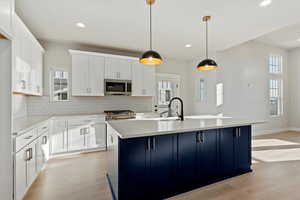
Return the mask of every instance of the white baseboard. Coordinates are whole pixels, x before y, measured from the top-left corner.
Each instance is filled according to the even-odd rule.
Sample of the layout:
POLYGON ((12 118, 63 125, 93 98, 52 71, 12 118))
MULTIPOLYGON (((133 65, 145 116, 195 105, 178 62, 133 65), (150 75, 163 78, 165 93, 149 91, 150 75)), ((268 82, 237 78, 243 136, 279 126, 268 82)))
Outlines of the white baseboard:
POLYGON ((300 132, 300 128, 292 127, 288 128, 289 131, 295 131, 300 132))
POLYGON ((288 131, 291 129, 288 128, 282 128, 280 129, 263 130, 253 130, 253 136, 265 135, 277 133, 288 131))
POLYGON ((265 135, 277 133, 289 131, 293 131, 300 132, 300 128, 290 127, 288 128, 275 129, 267 130, 253 130, 253 136, 265 135))

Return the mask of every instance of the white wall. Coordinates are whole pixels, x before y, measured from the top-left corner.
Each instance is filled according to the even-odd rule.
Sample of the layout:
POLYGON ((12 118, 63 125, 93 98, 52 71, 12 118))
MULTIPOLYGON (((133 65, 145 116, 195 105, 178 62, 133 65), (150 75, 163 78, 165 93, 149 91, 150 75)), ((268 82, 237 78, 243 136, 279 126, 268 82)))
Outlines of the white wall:
POLYGON ((12 130, 12 93, 11 95, 12 87, 12 65, 11 61, 12 61, 11 53, 12 51, 11 46, 11 42, 7 40, 0 39, 0 98, 1 96, 0 105, 0 195, 1 195, 0 199, 7 200, 12 200, 13 176, 12 143, 12 136, 11 138, 12 130))
POLYGON ((220 53, 218 55, 218 61, 221 67, 217 72, 218 81, 224 83, 224 105, 222 111, 225 115, 229 115, 235 117, 243 117, 257 119, 263 119, 269 122, 262 125, 255 126, 256 134, 281 131, 287 129, 288 113, 288 72, 287 74, 288 66, 288 54, 285 50, 254 41, 251 41, 220 53), (269 98, 269 81, 271 76, 268 72, 268 57, 273 54, 283 56, 283 105, 284 109, 282 117, 271 117, 269 113, 270 109, 269 98))
MULTIPOLYGON (((207 90, 209 90, 207 94, 206 101, 201 103, 193 100, 193 109, 195 114, 200 114, 208 112, 217 113, 222 113, 227 116, 256 119, 262 119, 268 121, 266 124, 254 126, 255 134, 269 133, 282 131, 287 129, 288 117, 288 80, 287 82, 288 52, 279 48, 270 46, 255 41, 251 41, 218 53, 217 56, 217 61, 220 67, 216 70, 212 71, 197 72, 196 67, 197 62, 192 62, 191 71, 191 79, 198 80, 201 78, 207 79, 207 90), (270 76, 268 72, 268 56, 271 54, 278 54, 283 56, 283 62, 284 108, 283 116, 279 117, 269 117, 269 93, 268 89, 270 76), (216 107, 215 95, 216 91, 215 86, 216 83, 223 83, 224 91, 224 103, 221 107, 216 107)), ((191 87, 191 91, 194 91, 195 83, 192 83, 191 87)))
POLYGON ((215 70, 207 71, 200 71, 196 68, 200 61, 201 60, 197 60, 189 62, 189 86, 188 90, 189 96, 189 104, 191 104, 191 114, 217 114, 216 101, 215 89, 216 79, 216 72, 215 70), (198 83, 202 78, 205 82, 205 97, 203 101, 200 101, 199 96, 199 91, 198 83))
POLYGON ((288 72, 289 80, 289 117, 288 119, 289 123, 289 127, 293 130, 300 130, 300 78, 300 48, 298 48, 293 50, 289 51, 289 68, 288 72))

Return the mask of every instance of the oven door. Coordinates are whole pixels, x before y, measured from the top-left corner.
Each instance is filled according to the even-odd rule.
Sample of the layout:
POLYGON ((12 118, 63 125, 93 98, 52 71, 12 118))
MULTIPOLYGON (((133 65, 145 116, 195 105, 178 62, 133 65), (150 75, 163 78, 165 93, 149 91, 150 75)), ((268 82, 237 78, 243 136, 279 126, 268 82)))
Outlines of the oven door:
POLYGON ((105 80, 105 95, 126 95, 127 91, 126 90, 127 85, 126 81, 116 80, 105 80))

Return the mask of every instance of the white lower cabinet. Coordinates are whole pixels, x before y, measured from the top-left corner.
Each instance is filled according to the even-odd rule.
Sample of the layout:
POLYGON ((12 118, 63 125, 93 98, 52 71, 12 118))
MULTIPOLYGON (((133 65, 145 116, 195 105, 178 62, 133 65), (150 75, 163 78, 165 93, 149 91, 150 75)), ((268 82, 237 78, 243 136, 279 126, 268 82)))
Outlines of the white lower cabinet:
POLYGON ((36 147, 37 141, 35 141, 28 145, 29 157, 29 159, 27 161, 27 186, 30 186, 34 181, 37 175, 36 160, 36 147))
POLYGON ((36 141, 34 141, 15 154, 15 200, 22 200, 23 197, 28 189, 34 181, 38 174, 36 166, 36 141))
POLYGON ((53 122, 51 136, 50 135, 51 145, 51 154, 63 153, 68 151, 67 146, 67 121, 65 120, 54 120, 53 122))
POLYGON ((80 150, 85 149, 86 145, 85 144, 85 131, 86 129, 79 126, 69 126, 68 129, 68 151, 76 151, 80 150))
MULTIPOLYGON (((49 132, 48 129, 45 129, 45 123, 42 127, 37 127, 37 128, 24 133, 19 136, 15 138, 15 143, 14 166, 14 200, 22 200, 25 194, 36 178, 39 173, 44 167, 46 162, 49 157, 49 147, 48 136, 49 132), (44 130, 46 131, 39 131, 44 130)), ((49 126, 46 124, 46 128, 49 126)))
POLYGON ((106 146, 106 124, 104 123, 96 123, 91 126, 89 134, 87 134, 87 138, 86 143, 87 143, 87 147, 91 149, 98 148, 105 148, 106 146))
POLYGON ((46 163, 49 159, 49 140, 48 138, 49 132, 47 132, 38 138, 36 146, 36 168, 38 172, 42 170, 46 163))
POLYGON ((99 121, 92 119, 83 118, 81 119, 60 119, 54 120, 51 136, 51 154, 58 154, 70 152, 86 151, 96 149, 106 149, 106 125, 104 120, 99 122, 99 121))
POLYGON ((27 171, 26 173, 27 167, 27 156, 29 157, 27 152, 29 152, 25 148, 15 154, 15 196, 15 200, 21 200, 25 194, 27 186, 27 171))
POLYGON ((25 194, 47 162, 51 154, 53 155, 62 153, 86 151, 91 150, 104 150, 106 147, 106 126, 104 118, 103 119, 93 118, 84 118, 80 119, 56 119, 52 121, 52 128, 50 128, 50 123, 46 122, 39 126, 27 132, 22 133, 14 139, 14 200, 22 200, 25 194))

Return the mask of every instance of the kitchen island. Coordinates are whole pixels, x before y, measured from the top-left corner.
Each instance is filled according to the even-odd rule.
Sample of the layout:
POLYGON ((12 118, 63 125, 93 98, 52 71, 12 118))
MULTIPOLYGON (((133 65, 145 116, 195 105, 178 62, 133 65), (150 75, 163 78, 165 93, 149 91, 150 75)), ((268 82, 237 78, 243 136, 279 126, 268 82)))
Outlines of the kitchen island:
POLYGON ((231 177, 246 173, 251 172, 251 125, 264 122, 251 120, 226 118, 207 119, 195 118, 191 117, 183 121, 165 119, 131 120, 111 121, 107 122, 108 166, 107 176, 114 199, 118 200, 153 199, 162 199, 231 177))

